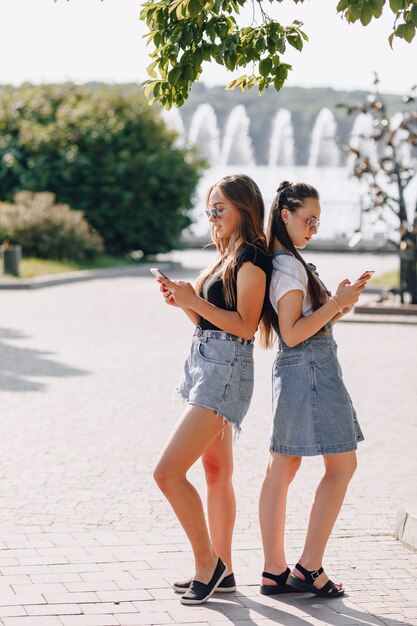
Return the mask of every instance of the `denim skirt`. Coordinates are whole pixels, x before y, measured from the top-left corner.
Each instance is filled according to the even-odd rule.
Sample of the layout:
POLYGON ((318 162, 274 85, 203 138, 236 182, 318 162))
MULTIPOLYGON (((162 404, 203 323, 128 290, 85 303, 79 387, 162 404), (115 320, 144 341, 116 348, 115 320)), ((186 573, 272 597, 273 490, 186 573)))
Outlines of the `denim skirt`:
POLYGON ((197 325, 193 338, 190 353, 185 363, 182 377, 176 391, 191 405, 196 405, 209 409, 229 422, 239 431, 242 421, 248 410, 252 396, 254 383, 253 340, 245 340, 226 332, 214 330, 203 330, 197 325))
POLYGON ((364 439, 350 396, 343 382, 342 372, 337 356, 337 346, 334 340, 330 326, 327 334, 316 335, 294 347, 289 349, 280 337, 280 347, 273 366, 272 381, 273 427, 270 451, 295 456, 308 456, 339 453, 355 450, 358 442, 364 439))

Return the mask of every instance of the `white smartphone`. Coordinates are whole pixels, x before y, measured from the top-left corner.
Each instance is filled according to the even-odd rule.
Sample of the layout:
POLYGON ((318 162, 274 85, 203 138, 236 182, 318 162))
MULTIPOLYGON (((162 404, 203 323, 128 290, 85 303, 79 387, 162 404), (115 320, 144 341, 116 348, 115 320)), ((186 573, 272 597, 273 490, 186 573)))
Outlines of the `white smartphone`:
POLYGON ((366 277, 368 281, 369 280, 375 272, 375 270, 366 270, 360 277, 356 279, 356 282, 365 279, 366 277))
POLYGON ((156 277, 168 280, 170 280, 168 276, 167 276, 158 268, 150 268, 150 272, 156 277))

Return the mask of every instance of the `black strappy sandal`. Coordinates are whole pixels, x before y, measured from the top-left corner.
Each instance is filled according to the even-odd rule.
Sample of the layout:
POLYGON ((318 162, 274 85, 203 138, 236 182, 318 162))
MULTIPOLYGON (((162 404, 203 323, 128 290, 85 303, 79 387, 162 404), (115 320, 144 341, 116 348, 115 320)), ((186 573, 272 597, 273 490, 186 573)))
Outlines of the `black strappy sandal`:
POLYGON ((272 580, 277 584, 275 585, 268 585, 260 584, 260 593, 264 595, 276 595, 286 593, 296 593, 301 591, 287 584, 287 580, 290 573, 290 568, 287 568, 284 572, 279 575, 277 575, 267 572, 262 572, 262 577, 272 580))
POLYGON ((288 579, 288 585, 289 585, 300 591, 309 592, 314 594, 319 597, 328 598, 341 597, 345 592, 344 588, 340 589, 330 579, 323 587, 319 588, 315 587, 313 583, 324 571, 322 566, 317 570, 308 571, 304 567, 297 563, 295 567, 298 570, 304 575, 305 580, 302 580, 291 574, 288 579))

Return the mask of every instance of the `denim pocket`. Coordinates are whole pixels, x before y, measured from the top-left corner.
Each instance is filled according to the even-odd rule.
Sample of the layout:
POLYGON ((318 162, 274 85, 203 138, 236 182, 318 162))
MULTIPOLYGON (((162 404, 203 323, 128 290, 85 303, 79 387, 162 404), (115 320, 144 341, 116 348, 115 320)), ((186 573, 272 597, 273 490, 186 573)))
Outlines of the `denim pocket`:
POLYGON ((320 353, 318 356, 320 360, 317 360, 319 361, 312 363, 317 367, 321 367, 325 365, 329 362, 334 358, 336 357, 336 353, 332 346, 330 345, 326 345, 325 348, 321 348, 320 353))
POLYGON ((275 362, 275 369, 286 366, 296 366, 300 365, 302 360, 302 356, 301 354, 295 355, 289 355, 279 354, 275 362))
POLYGON ((241 400, 250 401, 252 396, 254 385, 254 365, 253 360, 242 360, 241 362, 240 375, 238 395, 241 400))
POLYGON ((198 353, 202 360, 213 364, 230 366, 235 361, 236 351, 234 342, 214 339, 210 339, 207 341, 198 343, 197 349, 198 353))

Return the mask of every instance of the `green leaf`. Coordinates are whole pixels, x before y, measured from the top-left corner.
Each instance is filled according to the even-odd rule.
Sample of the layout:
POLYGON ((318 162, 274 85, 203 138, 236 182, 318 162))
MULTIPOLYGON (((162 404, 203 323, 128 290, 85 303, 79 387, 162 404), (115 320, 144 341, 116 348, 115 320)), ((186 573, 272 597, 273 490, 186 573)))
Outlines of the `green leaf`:
POLYGON ((271 71, 273 66, 272 61, 269 57, 267 57, 259 62, 259 72, 261 76, 266 77, 270 74, 271 71))
POLYGON ((190 17, 193 18, 197 18, 200 14, 202 10, 202 4, 200 0, 189 0, 188 7, 188 12, 190 17))
POLYGON ((265 41, 263 37, 262 36, 257 39, 255 46, 256 51, 262 53, 265 49, 265 41))
POLYGON ((348 8, 349 4, 349 0, 340 0, 338 3, 336 8, 337 12, 341 12, 346 10, 348 8))
POLYGON ((188 25, 187 25, 184 30, 181 37, 181 42, 184 46, 188 46, 193 40, 193 32, 190 26, 188 25))
POLYGON ((293 33, 295 34, 290 33, 287 37, 288 42, 291 46, 300 51, 302 50, 303 46, 303 41, 301 37, 298 33, 293 33))
POLYGON ((283 86, 285 82, 285 79, 276 78, 274 81, 274 88, 277 90, 275 91, 280 91, 283 86))
POLYGON ((282 64, 277 66, 274 70, 275 79, 281 80, 283 82, 285 81, 288 75, 288 70, 286 64, 282 64))
POLYGON ((405 40, 409 43, 412 41, 415 35, 415 31, 416 29, 414 25, 410 22, 406 24, 402 24, 398 26, 395 32, 396 36, 405 40))
POLYGON ((370 4, 373 10, 374 15, 375 19, 381 17, 385 3, 385 0, 370 0, 370 4))
POLYGON ((281 36, 282 37, 278 37, 274 42, 274 47, 276 51, 282 54, 285 52, 286 48, 286 42, 285 38, 281 36))
POLYGON ((243 75, 238 78, 233 80, 227 85, 225 89, 228 90, 232 90, 236 87, 240 86, 242 83, 246 81, 247 77, 247 75, 243 75))
POLYGON ((196 73, 194 69, 191 65, 186 65, 182 68, 182 72, 186 79, 190 81, 194 81, 196 77, 196 73))
POLYGON ((174 86, 178 81, 181 75, 181 69, 179 66, 175 66, 177 67, 172 68, 168 74, 168 81, 171 86, 174 86))
POLYGON ((147 81, 143 84, 146 84, 146 87, 144 91, 145 97, 148 98, 150 94, 153 90, 158 81, 147 81))
POLYGON ((159 59, 158 59, 152 63, 147 67, 147 71, 149 75, 153 78, 157 78, 157 73, 155 72, 155 68, 159 62, 159 59))
POLYGON ((392 50, 393 48, 393 41, 395 34, 395 32, 391 33, 391 34, 388 39, 390 47, 391 47, 392 50))
POLYGON ((364 5, 362 9, 361 14, 360 20, 363 26, 367 26, 369 24, 373 17, 373 11, 372 7, 368 5, 364 5))
POLYGON ((389 0, 390 7, 393 12, 396 13, 402 9, 403 7, 403 0, 389 0))
POLYGON ((415 4, 411 7, 410 14, 411 20, 415 27, 416 25, 417 27, 417 5, 415 4))
POLYGON ((355 4, 349 3, 349 11, 355 20, 360 19, 362 10, 362 6, 360 4, 356 5, 355 4))

